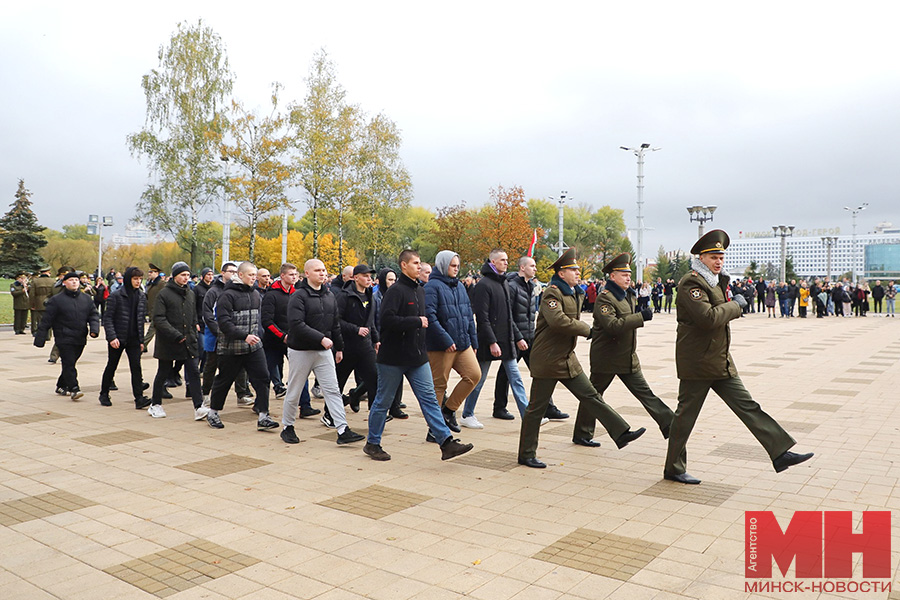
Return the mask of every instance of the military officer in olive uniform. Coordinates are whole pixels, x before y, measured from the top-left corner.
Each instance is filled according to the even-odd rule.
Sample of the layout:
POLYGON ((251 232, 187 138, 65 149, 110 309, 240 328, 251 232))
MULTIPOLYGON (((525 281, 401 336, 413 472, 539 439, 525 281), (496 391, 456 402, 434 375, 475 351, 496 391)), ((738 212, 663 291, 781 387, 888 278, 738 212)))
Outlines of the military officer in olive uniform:
POLYGON ((532 355, 542 360, 533 360, 531 371, 532 383, 530 400, 522 421, 518 453, 518 463, 534 468, 545 468, 546 464, 536 458, 540 425, 556 384, 560 381, 579 401, 580 409, 591 421, 599 420, 620 449, 644 434, 644 427, 632 432, 626 421, 611 407, 604 402, 602 396, 594 389, 574 354, 577 336, 589 336, 590 326, 580 320, 583 293, 578 286, 580 270, 575 260, 574 249, 569 249, 551 266, 556 273, 543 293, 537 319, 532 355))
POLYGON ((10 293, 13 298, 14 320, 14 331, 15 335, 24 335, 27 324, 28 314, 30 306, 29 297, 28 274, 23 271, 16 273, 15 279, 10 286, 10 293))
POLYGON ((39 324, 44 314, 46 301, 51 295, 55 281, 50 277, 50 267, 45 267, 40 269, 40 274, 36 277, 32 278, 30 289, 31 315, 31 327, 32 335, 35 335, 39 324))
MULTIPOLYGON (((602 396, 616 376, 641 403, 658 425, 664 438, 668 438, 670 426, 674 415, 673 411, 654 394, 644 378, 636 352, 637 340, 637 330, 653 317, 652 309, 645 308, 636 313, 634 295, 631 288, 630 254, 622 253, 611 260, 602 270, 609 276, 605 288, 597 297, 593 310, 594 322, 591 339, 590 362, 591 369, 590 382, 602 396)), ((576 419, 573 443, 590 447, 600 446, 599 442, 593 441, 595 421, 588 416, 585 406, 581 404, 576 419)))
POLYGON ((724 253, 731 241, 723 230, 712 230, 696 241, 690 253, 698 256, 691 261, 692 271, 685 275, 678 284, 676 302, 677 321, 676 356, 677 375, 680 380, 678 404, 671 427, 664 472, 665 479, 688 484, 699 484, 700 480, 686 473, 686 445, 708 392, 711 388, 742 421, 767 451, 777 473, 812 457, 814 453, 798 454, 788 451, 797 442, 754 401, 739 377, 729 350, 731 336, 729 322, 740 317, 746 301, 740 293, 730 302, 727 289, 730 277, 723 269, 724 253))

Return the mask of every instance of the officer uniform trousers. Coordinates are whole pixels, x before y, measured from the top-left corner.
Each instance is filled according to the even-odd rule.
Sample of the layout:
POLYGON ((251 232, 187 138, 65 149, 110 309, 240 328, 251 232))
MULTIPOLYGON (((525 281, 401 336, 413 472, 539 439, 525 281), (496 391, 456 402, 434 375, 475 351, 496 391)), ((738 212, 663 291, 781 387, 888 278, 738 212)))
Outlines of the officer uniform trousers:
POLYGON ((758 403, 754 401, 739 376, 718 380, 680 380, 678 404, 671 427, 664 472, 672 474, 685 473, 687 460, 686 445, 701 409, 710 389, 714 391, 738 417, 766 450, 770 458, 774 459, 794 446, 796 442, 772 417, 763 411, 758 403))
POLYGON ((600 421, 614 441, 631 427, 613 408, 606 404, 601 395, 592 385, 587 375, 583 372, 572 379, 533 378, 529 403, 523 417, 518 453, 520 459, 535 457, 538 443, 540 424, 557 383, 561 383, 579 400, 579 414, 583 409, 587 419, 600 421))
MULTIPOLYGON (((614 374, 610 373, 591 373, 590 382, 600 395, 604 394, 615 377, 619 378, 636 399, 637 398, 659 427, 665 438, 674 416, 674 412, 658 397, 653 393, 641 371, 641 369, 631 373, 614 374)), ((590 417, 584 405, 580 403, 575 422, 574 437, 585 439, 592 439, 595 431, 595 420, 590 417)))

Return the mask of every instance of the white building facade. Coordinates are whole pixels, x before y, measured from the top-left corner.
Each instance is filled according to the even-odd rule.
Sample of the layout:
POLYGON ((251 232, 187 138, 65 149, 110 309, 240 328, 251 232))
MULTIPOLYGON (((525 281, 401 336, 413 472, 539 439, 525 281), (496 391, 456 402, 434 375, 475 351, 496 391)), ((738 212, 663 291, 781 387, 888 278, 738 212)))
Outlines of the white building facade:
MULTIPOLYGON (((800 277, 827 276, 827 247, 823 237, 835 238, 831 248, 831 275, 833 280, 854 269, 858 278, 864 277, 866 270, 865 262, 866 246, 878 244, 900 244, 900 231, 893 229, 884 229, 877 233, 857 234, 855 249, 852 235, 841 234, 840 228, 807 230, 794 230, 795 235, 786 238, 786 256, 792 260, 795 273, 800 277)), ((732 240, 725 257, 725 268, 735 276, 741 276, 752 262, 756 262, 758 271, 765 271, 767 263, 771 263, 780 270, 781 260, 781 237, 751 233, 732 240)))

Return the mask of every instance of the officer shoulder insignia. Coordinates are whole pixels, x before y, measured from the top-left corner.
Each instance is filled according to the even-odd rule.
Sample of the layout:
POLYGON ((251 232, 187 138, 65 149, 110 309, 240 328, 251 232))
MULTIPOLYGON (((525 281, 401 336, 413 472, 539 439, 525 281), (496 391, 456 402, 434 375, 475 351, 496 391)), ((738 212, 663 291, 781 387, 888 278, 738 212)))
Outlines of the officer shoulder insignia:
POLYGON ((608 294, 608 290, 605 289, 601 291, 601 294, 608 294))
POLYGON ((612 311, 612 307, 606 304, 602 304, 600 308, 600 312, 603 314, 610 314, 612 311))
POLYGON ((554 299, 552 299, 548 301, 548 306, 551 308, 557 308, 558 304, 558 301, 554 299))
POLYGON ((702 296, 702 292, 700 288, 694 288, 690 290, 690 295, 692 299, 699 300, 702 296))

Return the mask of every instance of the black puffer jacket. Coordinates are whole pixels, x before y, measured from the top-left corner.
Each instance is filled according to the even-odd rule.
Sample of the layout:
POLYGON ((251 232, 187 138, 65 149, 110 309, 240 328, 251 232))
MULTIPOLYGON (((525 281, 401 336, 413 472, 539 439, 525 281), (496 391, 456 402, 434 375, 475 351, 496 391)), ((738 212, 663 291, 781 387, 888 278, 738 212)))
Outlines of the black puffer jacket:
POLYGON ((187 286, 181 287, 172 278, 159 292, 152 313, 152 319, 158 335, 154 350, 154 358, 165 360, 185 360, 198 356, 198 338, 195 294, 187 286))
POLYGON ((284 345, 283 339, 287 334, 289 329, 287 311, 290 298, 296 289, 292 286, 288 289, 284 288, 281 279, 274 282, 262 299, 261 304, 261 319, 264 332, 263 337, 263 344, 268 347, 279 344, 284 345))
POLYGON ((532 281, 527 281, 517 273, 508 273, 507 277, 513 320, 523 338, 529 345, 533 342, 535 330, 535 315, 533 291, 536 284, 532 281))
POLYGON ((380 327, 381 345, 377 357, 377 363, 396 366, 421 366, 428 361, 426 346, 426 331, 422 324, 422 317, 426 317, 426 302, 424 289, 420 283, 400 273, 396 283, 386 290, 382 299, 380 309, 380 327))
POLYGON ((513 321, 510 303, 508 285, 505 277, 495 272, 490 261, 486 261, 481 270, 483 276, 475 286, 472 296, 472 305, 476 320, 478 335, 478 344, 477 357, 479 361, 507 360, 516 358, 515 342, 524 338, 513 321), (497 342, 501 350, 501 357, 491 356, 490 345, 497 342))
POLYGON ((107 341, 111 342, 116 339, 123 345, 133 338, 140 343, 144 337, 144 326, 147 308, 147 301, 146 294, 139 288, 133 288, 131 280, 134 267, 129 267, 125 272, 123 278, 125 283, 108 297, 107 306, 102 318, 103 325, 107 341))
POLYGON ((261 338, 262 332, 260 317, 260 308, 261 300, 258 292, 255 288, 238 281, 229 282, 225 286, 223 292, 219 295, 216 306, 217 321, 219 329, 216 348, 217 354, 242 355, 262 350, 262 342, 258 341, 252 345, 247 343, 246 339, 250 334, 261 338))
POLYGON ((207 330, 211 332, 213 336, 218 336, 219 330, 216 318, 215 306, 219 296, 224 289, 225 284, 222 279, 221 275, 217 275, 209 287, 205 294, 202 306, 202 319, 207 330))
POLYGON ((341 331, 345 346, 349 350, 355 346, 362 345, 373 345, 379 342, 378 332, 375 327, 375 306, 372 289, 368 287, 362 295, 356 289, 355 282, 351 281, 334 295, 338 306, 341 331), (361 337, 358 330, 362 327, 367 327, 370 332, 368 336, 361 337))
POLYGON ((198 321, 201 327, 202 332, 205 328, 205 322, 203 319, 203 304, 206 294, 209 290, 212 282, 208 285, 201 280, 193 289, 196 300, 196 308, 198 316, 198 321))
POLYGON ((329 337, 333 343, 333 350, 342 352, 343 346, 337 302, 333 293, 324 285, 318 290, 313 289, 304 281, 298 285, 288 304, 288 347, 297 350, 324 350, 321 342, 324 337, 329 337))
POLYGON ((90 296, 77 290, 72 292, 64 288, 63 292, 57 294, 48 299, 43 317, 34 338, 34 346, 43 347, 47 338, 48 330, 52 327, 57 344, 85 345, 89 329, 92 337, 99 336, 100 322, 99 314, 90 296))

